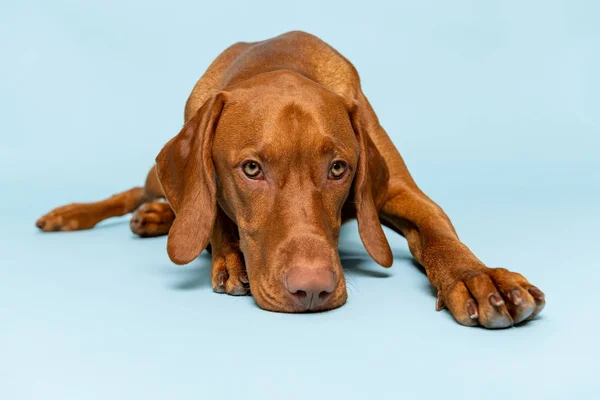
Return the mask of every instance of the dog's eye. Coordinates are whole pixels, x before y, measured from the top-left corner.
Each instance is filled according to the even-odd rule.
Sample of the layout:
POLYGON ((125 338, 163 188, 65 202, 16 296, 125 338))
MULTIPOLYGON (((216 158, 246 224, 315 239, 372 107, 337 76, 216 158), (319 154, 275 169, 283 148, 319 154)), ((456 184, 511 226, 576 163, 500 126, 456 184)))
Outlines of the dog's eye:
POLYGON ((347 165, 345 162, 341 161, 335 161, 332 165, 329 172, 329 177, 333 179, 340 179, 345 173, 347 169, 347 165))
POLYGON ((243 171, 247 177, 255 179, 256 178, 261 174, 261 170, 260 166, 257 162, 253 161, 247 161, 243 166, 243 171))

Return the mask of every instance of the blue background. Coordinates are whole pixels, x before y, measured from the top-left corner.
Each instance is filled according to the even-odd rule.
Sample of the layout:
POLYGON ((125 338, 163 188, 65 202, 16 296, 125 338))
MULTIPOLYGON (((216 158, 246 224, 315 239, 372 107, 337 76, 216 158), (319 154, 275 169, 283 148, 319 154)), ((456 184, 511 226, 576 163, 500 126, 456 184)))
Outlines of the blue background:
POLYGON ((598 396, 598 260, 600 111, 600 8, 595 1, 470 1, 266 2, 30 1, 2 0, 0 16, 0 261, 0 399, 113 399, 238 398, 251 399, 364 398, 368 399, 431 398, 543 399, 590 398, 598 396), (130 232, 127 218, 111 220, 90 231, 42 235, 33 225, 38 216, 63 203, 97 200, 141 183, 162 145, 181 128, 184 104, 192 86, 219 52, 236 41, 261 40, 296 28, 316 34, 347 56, 360 71, 364 90, 420 186, 448 212, 462 238, 487 265, 520 271, 547 294, 548 305, 540 317, 526 326, 498 331, 460 327, 447 312, 434 312, 435 297, 424 275, 412 264, 405 240, 386 230, 396 256, 392 270, 381 269, 366 256, 353 223, 344 227, 341 249, 349 282, 349 302, 337 311, 311 315, 274 314, 257 309, 252 299, 214 294, 210 289, 208 256, 184 267, 173 266, 166 255, 165 238, 137 239, 130 232))

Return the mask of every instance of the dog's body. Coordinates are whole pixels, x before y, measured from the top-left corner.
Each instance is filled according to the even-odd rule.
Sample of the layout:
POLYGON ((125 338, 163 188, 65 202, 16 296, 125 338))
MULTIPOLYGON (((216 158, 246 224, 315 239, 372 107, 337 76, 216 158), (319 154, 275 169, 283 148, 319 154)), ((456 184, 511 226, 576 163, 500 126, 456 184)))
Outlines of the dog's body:
POLYGON ((135 211, 130 227, 139 236, 169 235, 168 248, 170 258, 179 265, 192 261, 208 244, 213 251, 212 280, 214 291, 245 295, 248 284, 258 304, 265 309, 290 312, 332 309, 346 302, 346 287, 337 250, 340 223, 351 218, 357 218, 360 235, 369 254, 381 265, 391 267, 392 255, 380 222, 406 237, 414 258, 424 267, 431 282, 438 290, 437 309, 447 306, 460 324, 501 328, 533 318, 545 306, 544 294, 519 274, 487 267, 460 241, 447 215, 416 186, 399 154, 361 90, 358 74, 352 64, 327 44, 307 33, 291 32, 263 42, 238 43, 228 48, 214 61, 195 86, 185 106, 185 124, 181 132, 164 147, 149 174, 144 188, 135 188, 100 202, 62 206, 39 219, 36 226, 45 231, 88 229, 106 218, 135 211))

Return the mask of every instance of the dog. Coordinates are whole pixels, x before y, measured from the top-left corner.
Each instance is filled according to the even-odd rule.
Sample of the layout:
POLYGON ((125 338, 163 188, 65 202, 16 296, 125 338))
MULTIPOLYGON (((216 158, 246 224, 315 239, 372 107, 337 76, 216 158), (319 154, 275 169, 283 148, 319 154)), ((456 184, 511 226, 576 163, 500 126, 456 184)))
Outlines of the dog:
POLYGON ((143 187, 136 187, 99 202, 67 205, 54 209, 35 223, 44 232, 89 229, 104 219, 133 212, 131 231, 142 237, 168 235, 167 252, 174 264, 188 264, 206 249, 212 253, 211 281, 214 291, 234 295, 251 293, 260 308, 280 312, 324 311, 342 306, 347 300, 346 283, 337 249, 341 223, 356 218, 359 234, 366 251, 380 266, 391 267, 393 258, 382 224, 405 237, 415 260, 423 266, 432 285, 437 289, 436 310, 447 308, 461 325, 505 328, 534 318, 545 307, 545 294, 521 275, 501 268, 488 268, 462 243, 445 212, 419 189, 363 92, 355 66, 333 48, 312 34, 294 31, 260 42, 237 42, 218 56, 198 81, 186 102, 183 129, 162 147, 143 187))

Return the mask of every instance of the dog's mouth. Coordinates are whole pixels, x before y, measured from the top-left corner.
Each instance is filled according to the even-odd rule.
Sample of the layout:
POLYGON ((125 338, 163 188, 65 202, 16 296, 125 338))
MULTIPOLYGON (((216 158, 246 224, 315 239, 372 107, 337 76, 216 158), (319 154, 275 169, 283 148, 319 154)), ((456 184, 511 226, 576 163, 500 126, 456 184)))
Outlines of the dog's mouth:
POLYGON ((260 308, 275 312, 292 313, 320 312, 337 308, 343 305, 347 299, 346 284, 343 271, 335 243, 331 243, 322 237, 312 234, 306 234, 299 236, 294 236, 280 241, 277 245, 273 245, 273 241, 264 241, 272 244, 266 247, 256 246, 252 249, 242 235, 241 249, 245 256, 245 265, 249 280, 251 294, 260 308))

